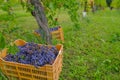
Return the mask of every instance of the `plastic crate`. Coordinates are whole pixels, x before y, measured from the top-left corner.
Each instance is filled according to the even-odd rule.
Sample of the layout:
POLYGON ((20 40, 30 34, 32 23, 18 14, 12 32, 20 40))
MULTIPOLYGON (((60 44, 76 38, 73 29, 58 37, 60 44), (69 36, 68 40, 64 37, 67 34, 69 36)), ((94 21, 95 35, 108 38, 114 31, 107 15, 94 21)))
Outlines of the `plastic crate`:
MULTIPOLYGON (((3 49, 5 50, 1 51, 0 56, 0 67, 3 73, 3 74, 7 76, 9 80, 58 80, 59 78, 60 73, 62 70, 62 57, 63 49, 63 45, 59 44, 57 45, 56 46, 56 47, 59 51, 58 55, 55 60, 53 64, 51 65, 47 64, 41 67, 37 68, 36 68, 32 65, 27 64, 23 64, 15 62, 11 62, 3 60, 3 59, 7 54, 7 49, 3 49)), ((21 46, 27 43, 23 40, 16 40, 15 43, 18 47, 19 45, 21 46)))
MULTIPOLYGON (((62 41, 63 43, 64 41, 64 37, 62 27, 58 26, 60 27, 55 27, 59 29, 51 31, 52 37, 62 41)), ((40 36, 40 35, 39 31, 34 31, 34 34, 38 36, 40 36)), ((51 28, 49 29, 53 29, 55 28, 51 28)))

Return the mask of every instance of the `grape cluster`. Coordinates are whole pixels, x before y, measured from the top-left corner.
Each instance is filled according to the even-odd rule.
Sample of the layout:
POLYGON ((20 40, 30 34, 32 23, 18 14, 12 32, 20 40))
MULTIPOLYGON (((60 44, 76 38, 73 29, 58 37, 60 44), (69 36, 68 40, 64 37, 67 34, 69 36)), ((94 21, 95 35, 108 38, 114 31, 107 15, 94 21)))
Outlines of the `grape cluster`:
POLYGON ((51 32, 54 31, 58 30, 59 28, 60 27, 55 27, 53 28, 49 28, 51 32))
POLYGON ((9 54, 4 58, 6 61, 19 62, 19 63, 28 64, 34 65, 35 67, 42 66, 46 64, 52 64, 53 63, 55 59, 58 54, 58 51, 55 46, 47 47, 49 46, 34 44, 36 43, 27 43, 23 46, 18 46, 19 52, 18 51, 15 55, 9 54))
MULTIPOLYGON (((61 27, 56 27, 52 28, 49 28, 50 32, 55 31, 56 31, 61 27)), ((36 33, 40 33, 39 30, 35 30, 36 33)))

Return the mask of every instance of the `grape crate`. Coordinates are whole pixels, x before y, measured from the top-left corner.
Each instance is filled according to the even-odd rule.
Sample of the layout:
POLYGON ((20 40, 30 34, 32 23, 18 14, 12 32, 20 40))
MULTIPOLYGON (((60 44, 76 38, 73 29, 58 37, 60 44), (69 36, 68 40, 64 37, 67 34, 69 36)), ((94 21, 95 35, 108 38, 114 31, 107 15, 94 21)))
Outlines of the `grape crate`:
POLYGON ((58 51, 56 47, 54 46, 49 47, 44 45, 41 45, 41 46, 37 44, 33 43, 27 43, 23 46, 18 46, 19 52, 16 53, 16 55, 8 54, 4 59, 4 60, 9 61, 21 63, 26 64, 30 64, 36 66, 34 67, 43 66, 46 64, 52 64, 53 63, 55 59, 58 54, 58 51))
POLYGON ((0 69, 1 69, 3 74, 9 78, 9 80, 14 80, 12 79, 19 80, 58 80, 59 78, 60 73, 62 70, 62 59, 63 45, 59 44, 55 46, 47 45, 43 45, 32 43, 27 42, 23 40, 19 40, 21 39, 17 40, 16 39, 15 43, 18 47, 19 48, 19 52, 16 52, 18 53, 14 55, 8 54, 7 53, 7 49, 2 50, 0 53, 0 69))
MULTIPOLYGON (((58 26, 60 27, 49 28, 53 38, 60 40, 63 42, 64 42, 64 37, 62 27, 58 26)), ((40 36, 40 32, 41 33, 39 30, 35 30, 34 33, 36 36, 40 36)))

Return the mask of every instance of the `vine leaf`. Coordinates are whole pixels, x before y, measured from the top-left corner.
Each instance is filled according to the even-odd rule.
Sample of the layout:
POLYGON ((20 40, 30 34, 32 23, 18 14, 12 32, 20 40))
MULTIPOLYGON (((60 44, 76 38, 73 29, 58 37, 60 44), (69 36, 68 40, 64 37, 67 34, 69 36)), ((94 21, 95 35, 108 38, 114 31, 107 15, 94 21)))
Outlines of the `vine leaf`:
POLYGON ((0 34, 0 49, 3 49, 5 46, 5 40, 2 34, 0 34))

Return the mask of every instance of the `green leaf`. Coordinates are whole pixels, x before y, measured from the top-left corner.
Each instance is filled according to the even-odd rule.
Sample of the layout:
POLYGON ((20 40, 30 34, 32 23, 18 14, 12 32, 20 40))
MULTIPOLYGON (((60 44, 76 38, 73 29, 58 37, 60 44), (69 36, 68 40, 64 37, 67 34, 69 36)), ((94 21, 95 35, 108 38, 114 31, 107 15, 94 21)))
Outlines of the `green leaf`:
POLYGON ((5 46, 5 40, 2 34, 0 34, 0 49, 3 49, 5 46))
POLYGON ((54 6, 53 2, 50 2, 49 4, 49 8, 53 10, 54 10, 54 6))

